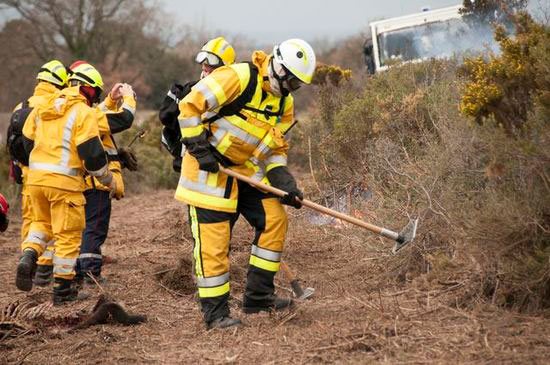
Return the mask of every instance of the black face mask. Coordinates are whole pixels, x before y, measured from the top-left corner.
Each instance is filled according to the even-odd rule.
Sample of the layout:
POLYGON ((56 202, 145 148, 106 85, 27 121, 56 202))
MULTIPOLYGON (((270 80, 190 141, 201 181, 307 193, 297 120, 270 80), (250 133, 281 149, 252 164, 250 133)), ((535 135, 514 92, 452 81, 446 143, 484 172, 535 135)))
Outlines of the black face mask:
POLYGON ((283 65, 281 65, 285 74, 284 76, 281 76, 275 71, 273 63, 273 59, 272 57, 270 67, 272 68, 273 74, 279 85, 279 89, 280 89, 283 96, 288 96, 290 92, 294 91, 300 88, 302 84, 301 80, 300 80, 294 75, 283 65))

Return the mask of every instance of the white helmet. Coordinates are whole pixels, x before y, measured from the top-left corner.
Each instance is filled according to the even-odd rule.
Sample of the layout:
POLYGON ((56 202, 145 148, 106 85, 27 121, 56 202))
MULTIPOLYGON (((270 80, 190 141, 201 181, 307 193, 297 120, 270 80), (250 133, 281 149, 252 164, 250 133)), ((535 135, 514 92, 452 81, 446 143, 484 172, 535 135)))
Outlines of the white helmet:
POLYGON ((316 59, 315 54, 311 46, 306 41, 299 39, 289 39, 275 46, 273 50, 273 56, 276 61, 287 69, 296 77, 305 84, 310 84, 316 67, 316 59))

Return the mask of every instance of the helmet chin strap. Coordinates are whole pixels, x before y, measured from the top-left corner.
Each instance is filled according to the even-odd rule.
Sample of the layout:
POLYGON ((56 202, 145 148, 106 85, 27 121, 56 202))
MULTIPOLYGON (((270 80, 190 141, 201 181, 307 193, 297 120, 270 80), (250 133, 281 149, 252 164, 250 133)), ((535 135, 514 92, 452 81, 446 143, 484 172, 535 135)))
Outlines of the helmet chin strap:
POLYGON ((284 81, 277 73, 274 68, 274 61, 273 56, 270 61, 269 70, 269 78, 270 86, 272 93, 276 95, 277 96, 283 96, 285 97, 289 95, 289 90, 287 90, 284 86, 284 81))

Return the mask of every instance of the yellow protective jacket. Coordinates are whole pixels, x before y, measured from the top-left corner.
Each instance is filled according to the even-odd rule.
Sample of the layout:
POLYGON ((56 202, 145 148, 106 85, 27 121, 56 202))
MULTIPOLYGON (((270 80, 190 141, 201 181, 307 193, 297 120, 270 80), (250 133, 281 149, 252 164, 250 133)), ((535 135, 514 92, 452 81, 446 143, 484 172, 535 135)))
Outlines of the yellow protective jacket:
MULTIPOLYGON (((112 134, 118 133, 131 127, 134 119, 136 108, 136 101, 134 97, 130 96, 124 96, 122 104, 120 108, 115 101, 108 95, 102 103, 97 106, 94 110, 96 112, 100 137, 109 162, 109 169, 113 174, 113 178, 116 182, 117 192, 115 192, 115 197, 120 198, 124 196, 124 184, 122 174, 122 168, 118 154, 116 143, 112 134)), ((109 188, 103 185, 95 178, 91 176, 86 176, 86 190, 95 188, 100 190, 109 191, 109 188)))
MULTIPOLYGON (((255 88, 251 97, 244 107, 234 114, 220 117, 219 112, 225 106, 229 105, 246 92, 250 82, 251 70, 248 62, 218 68, 208 76, 199 81, 179 104, 180 113, 179 121, 184 144, 202 143, 206 140, 220 155, 233 165, 232 169, 254 176, 262 163, 261 175, 278 166, 286 166, 288 146, 283 133, 292 124, 294 109, 292 96, 278 97, 270 93, 270 87, 267 79, 270 57, 259 51, 253 54, 252 63, 258 70, 255 88)), ((232 212, 236 211, 236 183, 223 174, 213 174, 199 170, 196 160, 188 153, 184 156, 182 171, 175 198, 188 204, 208 209, 232 212)))
MULTIPOLYGON (((54 94, 60 90, 54 86, 54 85, 44 81, 40 81, 35 87, 34 91, 32 96, 28 99, 29 107, 34 108, 45 104, 48 99, 54 94)), ((25 184, 28 167, 18 162, 18 164, 22 171, 23 189, 25 184)), ((14 109, 12 113, 22 108, 22 103, 19 103, 14 109)))
MULTIPOLYGON (((260 161, 257 157, 253 157, 242 165, 233 168, 238 172, 269 185, 270 183, 266 176, 267 169, 265 161, 260 161)), ((287 131, 288 132, 295 122, 294 119, 294 103, 292 95, 288 95, 284 100, 284 104, 282 110, 276 118, 276 122, 275 126, 285 137, 288 141, 287 131)), ((267 65, 269 62, 265 62, 269 55, 262 51, 255 51, 252 55, 252 62, 256 65, 267 65)), ((275 104, 282 99, 267 93, 265 96, 265 101, 266 105, 271 105, 275 104)), ((270 169, 276 166, 272 165, 271 164, 270 169)))
POLYGON ((99 139, 99 133, 95 111, 87 105, 86 100, 79 92, 79 87, 71 87, 60 91, 49 98, 44 105, 34 108, 28 117, 23 129, 23 135, 30 145, 29 167, 26 184, 52 187, 70 191, 84 192, 84 175, 85 171, 94 176, 102 176, 107 170, 107 161, 104 150, 99 139))

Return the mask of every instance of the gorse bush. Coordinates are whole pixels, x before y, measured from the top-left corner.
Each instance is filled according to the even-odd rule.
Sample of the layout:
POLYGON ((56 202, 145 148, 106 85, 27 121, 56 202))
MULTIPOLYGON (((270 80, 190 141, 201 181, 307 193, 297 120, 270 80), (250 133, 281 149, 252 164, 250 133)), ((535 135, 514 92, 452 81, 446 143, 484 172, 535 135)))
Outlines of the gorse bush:
POLYGON ((538 24, 526 13, 521 13, 513 18, 516 31, 514 36, 507 34, 504 26, 497 26, 494 39, 500 44, 501 55, 491 55, 488 61, 481 57, 466 59, 461 72, 466 78, 465 90, 461 100, 461 112, 472 117, 480 124, 487 121, 494 121, 509 134, 513 134, 524 129, 535 100, 546 101, 540 106, 549 107, 548 101, 550 89, 548 70, 548 49, 550 42, 550 29, 544 25, 538 24))

